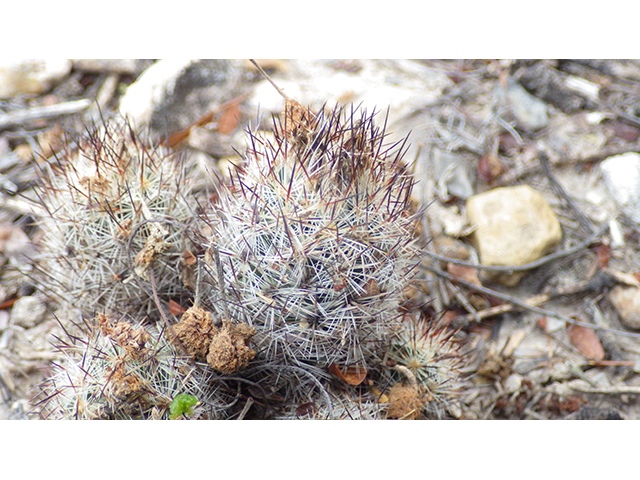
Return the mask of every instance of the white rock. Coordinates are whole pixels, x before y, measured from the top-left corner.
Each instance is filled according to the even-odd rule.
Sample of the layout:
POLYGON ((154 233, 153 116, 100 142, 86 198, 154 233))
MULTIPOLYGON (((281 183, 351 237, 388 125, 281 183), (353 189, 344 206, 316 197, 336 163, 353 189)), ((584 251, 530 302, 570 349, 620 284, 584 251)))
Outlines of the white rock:
POLYGON ((517 373, 513 373, 505 379, 503 383, 503 387, 506 392, 510 394, 516 392, 520 388, 523 379, 522 375, 517 373))
POLYGON ((598 102, 599 100, 600 86, 583 78, 578 77, 570 75, 566 78, 565 82, 565 86, 574 91, 593 102, 598 102))
POLYGON ((627 327, 636 330, 640 330, 640 288, 629 286, 618 285, 609 292, 609 299, 619 316, 623 324, 627 327))
MULTIPOLYGON (((358 106, 370 113, 374 110, 378 112, 376 122, 381 128, 388 112, 387 132, 389 143, 401 141, 409 131, 423 132, 425 119, 415 113, 439 100, 445 89, 452 86, 453 82, 443 72, 410 60, 383 60, 367 59, 359 62, 362 69, 356 73, 335 69, 335 62, 327 60, 289 60, 287 72, 276 73, 273 79, 286 95, 304 105, 318 110, 325 105, 332 108, 337 104, 358 106)), ((266 114, 279 114, 284 106, 284 99, 266 80, 255 85, 254 93, 247 101, 247 106, 266 114)), ((418 151, 417 134, 410 136, 405 159, 414 159, 418 151)), ((421 190, 425 182, 419 181, 413 193, 421 190)))
POLYGON ((473 195, 474 191, 471 180, 470 162, 462 155, 434 148, 432 151, 433 159, 434 171, 438 187, 438 192, 443 201, 449 201, 449 195, 454 195, 462 199, 466 199, 473 195))
POLYGON ((585 115, 585 119, 589 125, 596 125, 600 124, 603 120, 607 118, 606 114, 602 112, 590 112, 585 115))
POLYGON ((26 296, 18 299, 14 304, 11 313, 10 321, 12 324, 27 328, 31 328, 44 320, 44 316, 46 312, 46 307, 42 300, 33 296, 26 296))
POLYGON ((613 248, 620 247, 625 245, 624 235, 622 229, 619 222, 615 218, 609 219, 609 231, 611 239, 611 244, 609 245, 613 248))
POLYGON ((624 154, 609 157, 602 162, 600 166, 605 185, 609 194, 627 217, 634 222, 640 224, 640 154, 633 152, 629 152, 624 154))
POLYGON ((524 130, 536 131, 546 127, 549 123, 549 118, 547 112, 547 104, 538 98, 531 95, 516 81, 510 78, 507 85, 506 94, 506 100, 516 121, 518 127, 524 130))
MULTIPOLYGON (((364 60, 360 62, 362 69, 356 74, 335 68, 334 62, 326 60, 289 60, 288 65, 288 73, 274 76, 275 83, 290 97, 302 104, 318 109, 325 105, 332 107, 337 103, 343 104, 353 103, 370 112, 374 109, 384 115, 388 107, 390 111, 390 124, 404 116, 413 113, 421 107, 431 104, 439 98, 445 88, 450 86, 454 83, 442 72, 409 60, 364 60)), ((269 82, 264 81, 257 85, 248 104, 273 113, 280 113, 284 105, 283 99, 269 82)))
POLYGON ((241 62, 226 60, 196 60, 179 59, 159 60, 143 72, 133 84, 129 86, 120 103, 120 113, 130 118, 140 131, 149 125, 156 134, 172 133, 184 129, 221 104, 232 99, 239 94, 239 89, 242 77, 241 62))
POLYGON ((40 94, 45 93, 67 76, 71 72, 72 63, 70 60, 62 59, 41 59, 15 60, 4 60, 0 59, 0 98, 5 99, 12 97, 19 94, 40 94))
MULTIPOLYGON (((479 252, 481 263, 488 266, 520 266, 536 261, 554 249, 561 242, 562 232, 558 219, 545 199, 531 187, 524 185, 513 187, 499 188, 470 197, 466 204, 467 219, 471 227, 476 226, 471 238, 479 252)), ((506 286, 515 286, 527 272, 519 272, 508 274, 488 273, 488 277, 506 286)))

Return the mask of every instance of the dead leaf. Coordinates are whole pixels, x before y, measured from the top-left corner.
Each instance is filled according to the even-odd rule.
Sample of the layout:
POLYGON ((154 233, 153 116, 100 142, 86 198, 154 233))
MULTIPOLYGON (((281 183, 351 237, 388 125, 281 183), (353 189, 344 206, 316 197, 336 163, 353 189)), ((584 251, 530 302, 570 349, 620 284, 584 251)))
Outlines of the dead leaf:
POLYGON ((490 184, 495 181, 496 178, 506 172, 506 169, 497 155, 489 153, 482 156, 478 162, 477 169, 478 175, 485 183, 490 184))
POLYGON ((313 415, 316 410, 316 406, 313 402, 309 402, 300 405, 296 408, 295 413, 297 417, 299 417, 307 415, 313 415))
POLYGON ((187 310, 182 307, 178 303, 173 300, 169 300, 169 310, 172 315, 177 316, 181 314, 187 312, 185 311, 187 310))
POLYGON ((3 301, 5 302, 0 303, 0 310, 9 309, 7 308, 12 308, 15 303, 18 299, 18 297, 11 299, 3 301))
POLYGON ((346 367, 346 369, 342 369, 335 364, 331 364, 329 367, 329 371, 338 377, 345 382, 350 385, 356 386, 361 384, 364 380, 367 374, 367 371, 365 367, 360 365, 357 365, 346 367))
POLYGON ((178 132, 171 134, 166 140, 166 144, 171 148, 175 147, 188 137, 192 127, 190 125, 189 127, 178 132))
POLYGON ((539 328, 541 328, 544 332, 548 334, 550 332, 548 324, 548 320, 547 317, 540 317, 536 322, 539 328))
POLYGON ((182 252, 182 256, 186 264, 186 265, 191 266, 195 265, 197 263, 197 259, 193 253, 186 249, 182 252))
POLYGON ((598 361, 604 360, 605 352, 599 339, 596 334, 592 329, 578 325, 572 325, 568 327, 568 332, 569 338, 572 344, 581 354, 590 359, 598 361))
POLYGON ((229 134, 233 132, 238 126, 241 113, 238 103, 232 103, 227 106, 224 110, 218 122, 217 131, 223 134, 229 134))
MULTIPOLYGON (((223 118, 228 111, 232 111, 234 113, 230 113, 231 119, 227 121, 229 124, 225 128, 230 128, 230 124, 232 118, 236 121, 236 125, 229 131, 233 131, 237 126, 237 119, 240 117, 240 112, 238 104, 242 102, 247 96, 247 94, 243 94, 215 108, 184 129, 169 135, 163 142, 173 149, 175 147, 183 141, 190 135, 192 128, 197 127, 195 126, 201 127, 209 123, 213 120, 215 114, 221 111, 224 111, 223 118)), ((223 132, 219 125, 218 130, 222 133, 230 133, 228 132, 223 132)))
POLYGON ((477 275, 477 272, 475 268, 447 263, 447 269, 448 273, 454 276, 478 286, 482 287, 482 285, 477 275))
POLYGON ((611 255, 611 249, 609 245, 603 244, 601 243, 596 249, 596 253, 599 265, 601 269, 608 268, 611 255))

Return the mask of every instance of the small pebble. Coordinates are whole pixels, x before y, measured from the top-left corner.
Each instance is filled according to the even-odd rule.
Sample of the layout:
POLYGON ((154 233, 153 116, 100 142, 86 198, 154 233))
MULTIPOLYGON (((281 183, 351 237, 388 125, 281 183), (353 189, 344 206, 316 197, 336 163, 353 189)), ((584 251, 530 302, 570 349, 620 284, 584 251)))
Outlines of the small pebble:
POLYGON ((503 388, 506 392, 510 394, 516 392, 521 386, 523 378, 520 374, 513 373, 503 381, 503 388))
POLYGON ((43 301, 36 297, 32 296, 25 296, 17 300, 14 304, 11 313, 10 321, 12 324, 27 328, 31 328, 44 320, 44 316, 46 312, 46 307, 43 301))
POLYGON ((433 151, 432 157, 434 166, 434 174, 437 180, 440 195, 446 197, 453 195, 465 199, 473 195, 474 191, 471 179, 470 162, 462 155, 457 153, 444 151, 436 148, 433 151))
POLYGON ((518 83, 514 79, 509 79, 507 87, 506 96, 507 101, 516 120, 517 126, 522 129, 528 131, 535 131, 540 130, 548 126, 549 122, 549 118, 547 112, 547 104, 538 98, 531 95, 518 83))
POLYGON ((6 99, 21 94, 41 94, 46 92, 69 75, 72 66, 71 61, 62 59, 29 59, 27 60, 0 60, 0 99, 6 99))
POLYGON ((640 154, 633 152, 623 154, 609 157, 600 164, 600 167, 606 188, 610 196, 629 219, 636 223, 640 223, 640 154))
POLYGON ((622 323, 628 328, 636 330, 640 330, 640 288, 628 286, 622 286, 620 285, 613 288, 609 294, 609 299, 619 316, 622 323))

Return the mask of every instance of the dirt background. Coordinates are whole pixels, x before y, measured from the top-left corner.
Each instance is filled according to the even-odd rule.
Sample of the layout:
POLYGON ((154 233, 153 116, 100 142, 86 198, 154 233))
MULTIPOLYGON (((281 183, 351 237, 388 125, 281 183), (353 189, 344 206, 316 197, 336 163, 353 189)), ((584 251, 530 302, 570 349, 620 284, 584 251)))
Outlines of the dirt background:
MULTIPOLYGON (((640 391, 640 338, 623 324, 608 298, 615 284, 633 284, 640 269, 637 224, 624 215, 604 186, 599 164, 610 156, 638 151, 640 132, 640 61, 535 60, 297 61, 272 60, 259 62, 289 96, 314 108, 337 103, 352 103, 387 114, 391 141, 410 134, 406 161, 415 163, 417 204, 426 207, 426 230, 449 237, 452 246, 473 252, 465 228, 465 198, 501 186, 529 185, 544 195, 560 220, 563 237, 557 258, 539 268, 530 269, 517 287, 507 288, 479 277, 484 293, 440 273, 453 271, 446 264, 425 256, 425 263, 437 269, 422 272, 434 310, 454 321, 467 352, 462 393, 447 413, 452 418, 475 419, 640 418, 637 396, 640 391), (549 295, 536 312, 515 304, 537 295, 549 295), (571 328, 554 314, 605 328, 598 330, 571 328), (472 319, 480 312, 501 305, 503 313, 472 319)), ((153 61, 73 61, 69 73, 39 94, 19 93, 0 101, 0 365, 0 419, 30 418, 32 389, 46 376, 57 356, 51 344, 58 329, 53 314, 57 305, 43 297, 25 321, 12 311, 16 300, 35 293, 27 259, 39 234, 30 201, 38 162, 58 151, 66 133, 81 133, 86 124, 117 111, 128 88, 153 61), (91 100, 77 112, 44 117, 32 112, 38 107, 67 104, 85 99, 91 100)), ((233 158, 235 148, 242 152, 245 127, 282 109, 282 98, 246 61, 236 63, 242 71, 242 98, 235 110, 213 107, 210 117, 191 111, 191 123, 172 133, 176 148, 189 148, 221 164, 233 158)), ((469 280, 475 271, 467 267, 453 275, 469 280)))

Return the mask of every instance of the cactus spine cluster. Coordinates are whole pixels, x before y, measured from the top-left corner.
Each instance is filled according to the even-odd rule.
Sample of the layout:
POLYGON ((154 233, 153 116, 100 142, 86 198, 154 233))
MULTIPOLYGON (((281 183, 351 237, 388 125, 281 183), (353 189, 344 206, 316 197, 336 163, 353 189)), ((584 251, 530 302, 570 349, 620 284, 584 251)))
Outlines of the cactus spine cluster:
POLYGON ((212 241, 219 250, 224 269, 231 315, 256 327, 256 349, 269 359, 292 363, 305 362, 346 365, 363 364, 378 350, 398 320, 397 310, 404 290, 413 275, 417 250, 414 244, 414 220, 408 205, 413 180, 401 161, 401 147, 385 143, 384 130, 374 125, 374 114, 336 109, 328 113, 314 112, 288 100, 283 120, 275 123, 273 137, 251 134, 245 167, 235 175, 232 186, 221 199, 218 222, 212 241))
POLYGON ((177 260, 189 243, 184 232, 195 216, 184 195, 189 189, 190 181, 175 154, 162 147, 148 148, 136 135, 128 123, 115 121, 93 129, 74 144, 68 143, 67 148, 55 162, 45 164, 42 177, 46 180, 41 192, 42 203, 48 214, 43 216, 41 227, 44 234, 39 265, 46 279, 44 285, 47 294, 55 294, 58 300, 82 307, 84 314, 93 315, 94 311, 138 315, 152 315, 156 308, 151 297, 144 288, 151 267, 154 271, 158 292, 163 299, 180 296, 183 289, 178 277, 177 260))

